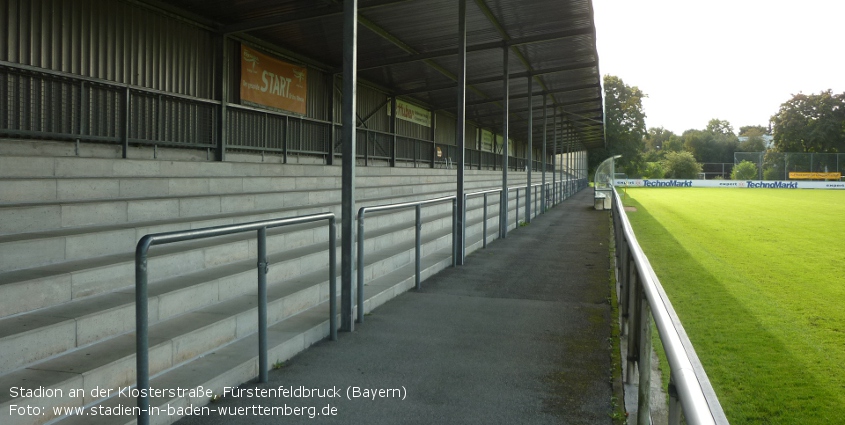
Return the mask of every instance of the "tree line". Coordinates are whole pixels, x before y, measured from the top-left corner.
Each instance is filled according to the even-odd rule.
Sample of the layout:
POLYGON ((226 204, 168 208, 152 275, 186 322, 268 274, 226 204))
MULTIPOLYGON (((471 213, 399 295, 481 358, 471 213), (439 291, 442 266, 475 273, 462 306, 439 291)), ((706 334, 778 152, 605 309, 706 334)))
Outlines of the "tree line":
MULTIPOLYGON (((633 178, 696 178, 701 172, 703 163, 734 163, 734 152, 760 152, 845 153, 845 93, 836 94, 829 90, 816 94, 797 94, 782 104, 767 126, 742 126, 736 134, 728 121, 715 118, 710 120, 704 129, 689 129, 678 135, 662 127, 646 128, 642 99, 648 96, 637 87, 625 84, 620 77, 606 75, 604 79, 605 101, 605 131, 607 146, 590 152, 589 160, 591 171, 603 160, 614 155, 623 155, 616 162, 617 172, 623 172, 633 178), (767 134, 772 136, 772 145, 768 147, 764 138, 767 134)), ((747 165, 734 172, 749 173, 747 165)))

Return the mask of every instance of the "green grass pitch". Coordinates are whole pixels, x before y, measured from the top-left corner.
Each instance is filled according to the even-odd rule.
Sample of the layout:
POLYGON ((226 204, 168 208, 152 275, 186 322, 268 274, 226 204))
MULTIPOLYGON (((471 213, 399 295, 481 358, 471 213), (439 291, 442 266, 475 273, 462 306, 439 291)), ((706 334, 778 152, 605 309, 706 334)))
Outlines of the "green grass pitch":
POLYGON ((628 213, 637 238, 653 266, 691 339, 731 424, 845 424, 845 191, 824 190, 639 188, 629 189, 624 204, 638 208, 628 213))

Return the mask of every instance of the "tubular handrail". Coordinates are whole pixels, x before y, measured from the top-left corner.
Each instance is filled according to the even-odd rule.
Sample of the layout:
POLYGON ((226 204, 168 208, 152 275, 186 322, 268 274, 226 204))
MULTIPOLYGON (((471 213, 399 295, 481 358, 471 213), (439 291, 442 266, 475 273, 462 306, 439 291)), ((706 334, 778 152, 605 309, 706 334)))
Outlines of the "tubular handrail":
MULTIPOLYGON (((356 319, 357 323, 363 323, 364 312, 364 254, 365 216, 367 212, 383 212, 414 207, 416 212, 415 223, 415 287, 418 291, 421 287, 421 206, 452 201, 452 235, 457 231, 457 195, 448 196, 419 201, 406 202, 372 206, 361 207, 358 212, 357 255, 357 312, 356 319)), ((452 241, 452 265, 456 266, 457 247, 456 240, 453 235, 452 241)))
POLYGON ((637 240, 627 216, 624 211, 620 196, 614 187, 613 192, 613 212, 616 235, 617 270, 619 274, 623 295, 620 300, 624 312, 632 311, 628 316, 628 347, 637 346, 640 352, 638 359, 627 359, 628 381, 632 376, 634 360, 640 370, 638 410, 638 423, 647 423, 649 413, 650 363, 651 344, 649 316, 653 317, 670 366, 670 399, 669 424, 677 424, 680 420, 680 411, 677 404, 681 405, 687 423, 695 425, 714 424, 729 424, 725 414, 676 313, 647 258, 637 240), (637 305, 640 299, 643 305, 637 305))
MULTIPOLYGON (((487 245, 487 221, 488 199, 488 194, 497 193, 500 198, 500 203, 502 196, 501 197, 502 188, 492 189, 473 192, 464 193, 464 204, 466 205, 468 199, 472 197, 483 196, 482 221, 482 248, 486 249, 487 245)), ((501 214, 501 208, 498 213, 501 214)))
POLYGON ((138 424, 149 425, 149 392, 142 391, 150 387, 149 378, 148 307, 148 282, 147 253, 151 246, 220 236, 257 230, 258 248, 258 310, 259 360, 259 382, 267 382, 268 376, 267 309, 267 296, 266 279, 269 268, 266 250, 266 229, 328 220, 329 234, 329 281, 330 331, 332 340, 337 340, 336 259, 336 238, 335 215, 331 213, 314 214, 287 218, 273 219, 233 225, 227 225, 197 229, 150 234, 143 236, 136 246, 135 261, 136 347, 136 364, 137 386, 140 391, 137 398, 138 414, 138 424))
MULTIPOLYGON (((452 235, 456 234, 457 228, 456 206, 457 196, 447 196, 425 200, 361 207, 358 212, 357 265, 356 269, 357 283, 357 291, 356 302, 357 306, 356 323, 363 323, 364 311, 363 305, 364 301, 364 264, 365 250, 364 246, 365 234, 365 217, 367 213, 383 212, 414 207, 416 211, 415 226, 415 289, 419 290, 421 286, 421 206, 452 201, 453 205, 453 228, 452 235)), ((501 188, 464 193, 464 203, 468 197, 484 196, 482 236, 482 246, 486 249, 487 241, 487 195, 491 193, 501 193, 501 188)), ((459 248, 463 253, 463 247, 458 247, 453 236, 452 249, 453 266, 455 266, 459 248)), ((514 190, 518 191, 526 187, 526 185, 509 186, 508 191, 514 190)), ((542 186, 542 183, 534 183, 531 187, 542 186)), ((517 196, 517 221, 518 217, 518 194, 517 196)), ((566 179, 562 179, 558 182, 563 183, 566 179)), ((553 182, 546 182, 547 187, 553 182)))

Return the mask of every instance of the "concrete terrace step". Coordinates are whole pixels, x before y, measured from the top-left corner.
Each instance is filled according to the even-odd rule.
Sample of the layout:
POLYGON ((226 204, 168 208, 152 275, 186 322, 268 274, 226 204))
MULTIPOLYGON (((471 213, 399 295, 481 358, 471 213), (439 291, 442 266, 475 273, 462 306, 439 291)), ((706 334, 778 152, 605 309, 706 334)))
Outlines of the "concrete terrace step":
MULTIPOLYGON (((175 368, 150 380, 153 388, 167 389, 204 387, 212 390, 214 394, 222 394, 223 386, 237 386, 258 376, 257 335, 251 334, 246 337, 236 340, 205 355, 175 368)), ((324 302, 268 328, 270 363, 286 361, 309 346, 326 338, 329 334, 328 303, 324 302)), ((413 277, 405 277, 409 271, 413 273, 413 265, 409 265, 378 281, 370 284, 365 296, 364 309, 365 313, 388 300, 413 287, 413 277)), ((151 399, 151 406, 162 408, 163 415, 151 416, 151 423, 170 423, 174 418, 166 418, 166 406, 186 406, 191 404, 199 406, 209 403, 208 398, 162 397, 151 399)), ((68 416, 57 422, 63 425, 88 424, 134 424, 134 417, 105 417, 68 416)), ((423 260, 421 275, 427 277, 451 265, 450 252, 440 251, 423 260)), ((111 407, 119 405, 135 406, 135 399, 113 397, 99 402, 93 406, 111 407)))
MULTIPOLYGON (((342 170, 341 166, 259 163, 173 161, 154 160, 53 157, 0 156, 0 179, 72 179, 77 178, 112 179, 116 181, 121 179, 166 178, 186 178, 191 179, 218 178, 295 177, 300 179, 333 177, 340 178, 342 170)), ((393 178, 416 177, 426 180, 436 181, 445 178, 454 181, 457 173, 455 169, 447 170, 423 168, 356 167, 356 176, 364 181, 377 177, 388 177, 393 178)), ((501 171, 476 170, 466 169, 465 180, 471 181, 479 177, 501 175, 501 171)))
MULTIPOLYGON (((117 178, 87 177, 59 178, 55 177, 9 178, 0 178, 0 204, 29 204, 114 199, 135 199, 149 197, 159 197, 217 195, 287 191, 299 191, 337 189, 341 188, 341 178, 332 176, 312 177, 277 176, 227 177, 130 177, 117 178)), ((383 187, 381 188, 427 184, 455 184, 455 176, 395 175, 359 177, 356 183, 357 189, 383 187)), ((466 183, 491 180, 488 176, 481 175, 467 178, 466 183)))
MULTIPOLYGON (((246 214, 255 209, 260 210, 319 204, 340 204, 341 189, 310 189, 312 190, 274 191, 209 195, 72 200, 6 204, 0 205, 0 233, 7 234, 42 232, 61 228, 120 224, 154 220, 200 217, 215 214, 238 213, 246 214)), ((449 182, 423 185, 415 184, 362 187, 356 191, 356 198, 369 198, 419 194, 436 191, 455 190, 449 182)), ((480 180, 466 185, 467 190, 495 187, 494 180, 480 180)))
MULTIPOLYGON (((0 204, 0 233, 8 234, 40 232, 71 227, 124 224, 143 221, 201 217, 211 215, 231 213, 247 214, 254 210, 278 209, 314 205, 334 205, 340 203, 341 193, 340 189, 312 189, 308 190, 249 192, 235 194, 99 199, 87 199, 70 201, 0 204)), ((356 198, 390 197, 420 195, 433 192, 455 190, 452 183, 438 183, 437 184, 363 187, 356 190, 356 198)), ((467 185, 468 189, 495 187, 490 181, 486 180, 467 185)))
MULTIPOLYGON (((316 177, 331 176, 340 177, 342 168, 338 166, 299 164, 232 162, 211 162, 145 159, 129 159, 0 155, 0 177, 57 177, 61 178, 84 177, 116 178, 125 177, 186 177, 209 176, 225 177, 282 176, 301 176, 316 177)), ((409 167, 368 167, 358 166, 356 170, 356 176, 389 175, 397 176, 410 175, 435 176, 455 176, 458 170, 421 167, 417 168, 409 167)), ((467 176, 471 177, 476 174, 501 175, 501 171, 479 170, 466 169, 467 176)), ((520 173, 511 171, 514 175, 520 173)))
MULTIPOLYGON (((118 282, 130 283, 133 271, 133 250, 135 241, 142 232, 135 232, 135 236, 130 234, 122 254, 115 254, 10 272, 0 274, 0 292, 4 295, 0 299, 7 301, 1 310, 9 314, 50 306, 88 295, 100 293, 113 288, 122 286, 118 282), (38 297, 24 297, 18 296, 34 287, 38 287, 38 297), (27 299, 28 303, 17 301, 23 298, 27 299)), ((392 226, 396 220, 390 218, 404 213, 400 211, 392 214, 381 214, 367 219, 368 231, 368 244, 377 243, 372 241, 373 229, 383 227, 385 222, 392 226)), ((432 226, 431 220, 450 220, 451 213, 449 204, 444 204, 438 211, 431 207, 424 209, 425 228, 432 226)), ((212 246, 227 240, 237 243, 252 236, 244 235, 193 243, 194 247, 208 249, 212 246)), ((413 233, 410 227, 413 220, 413 210, 405 210, 404 215, 404 233, 394 238, 413 238, 413 233)), ((304 240, 302 236, 291 239, 278 239, 283 246, 294 247, 313 239, 314 235, 308 235, 304 240)), ((169 262, 184 272, 186 263, 178 258, 169 262)), ((498 208, 496 200, 488 203, 488 214, 495 214, 498 208)), ((511 200, 510 217, 516 219, 515 201, 511 200)), ((473 209, 471 203, 468 214, 480 214, 480 207, 473 209)), ((243 255, 254 256, 254 243, 248 252, 241 251, 243 255)), ((154 230, 176 230, 173 228, 159 229, 145 228, 147 232, 154 230)), ((284 231, 289 234, 300 227, 295 227, 284 231)), ((218 247, 217 253, 227 249, 218 247)), ((323 230, 318 228, 315 233, 320 234, 323 230)), ((441 225, 448 226, 449 222, 441 225)))
MULTIPOLYGON (((220 345, 255 332, 255 294, 249 294, 198 309, 152 325, 150 329, 151 353, 151 373, 156 373, 216 348, 220 345)), ((73 374, 80 374, 84 377, 82 386, 88 394, 94 386, 114 389, 131 383, 134 378, 134 343, 130 335, 117 336, 8 374, 0 378, 3 385, 12 386, 35 382, 48 388, 71 388, 76 378, 73 374), (45 376, 42 372, 47 370, 67 372, 45 376), (118 369, 125 373, 114 373, 118 369)), ((274 323, 324 302, 328 299, 327 268, 300 277, 283 285, 274 285, 268 292, 269 323, 274 323)), ((379 263, 394 261, 395 256, 383 250, 366 262, 368 268, 377 268, 379 263)), ((4 407, 13 401, 8 396, 0 401, 0 406, 4 407)), ((436 243, 445 238, 441 236, 430 238, 436 243)), ((86 398, 83 403, 93 401, 86 398)))
MULTIPOLYGON (((0 255, 7 260, 0 264, 0 272, 80 259, 117 252, 131 251, 139 238, 145 234, 181 229, 186 227, 197 228, 234 223, 236 218, 240 222, 254 221, 286 215, 298 215, 331 210, 339 211, 339 204, 332 202, 323 202, 302 206, 297 205, 278 208, 266 208, 242 212, 224 212, 212 214, 170 218, 159 217, 155 220, 145 220, 113 224, 69 227, 65 228, 0 235, 0 255), (36 251, 39 255, 30 255, 36 251)), ((387 196, 376 191, 365 198, 359 198, 357 204, 361 206, 421 199, 452 194, 448 191, 435 191, 427 190, 399 197, 398 193, 387 196)))
MULTIPOLYGON (((38 360, 124 332, 134 329, 134 286, 128 286, 115 291, 0 320, 0 372, 6 372, 38 360)), ((155 323, 200 308, 253 292, 255 287, 255 253, 254 248, 246 258, 236 262, 203 268, 171 278, 167 273, 159 280, 150 282, 150 322, 155 323)), ((287 245, 283 238, 268 240, 269 261, 273 266, 272 278, 286 280, 324 268, 328 257, 326 239, 316 243, 282 251, 287 245)), ((365 263, 365 277, 372 279, 388 272, 397 266, 412 261, 413 240, 397 244, 391 242, 397 231, 408 231, 407 226, 398 225, 391 228, 376 229, 369 234, 366 243, 370 250, 365 263)), ((423 237, 423 255, 435 249, 451 245, 450 226, 429 226, 423 237)), ((152 257, 149 264, 151 272, 155 270, 155 264, 152 257)), ((245 239, 229 237, 234 243, 245 239)), ((327 269, 320 272, 325 276, 327 269)), ((181 247, 173 247, 175 252, 181 247)))
MULTIPOLYGON (((239 223, 329 211, 340 215, 340 166, 105 159, 64 157, 42 158, 0 157, 0 294, 0 386, 83 388, 89 396, 78 400, 50 399, 52 405, 134 404, 134 399, 102 401, 90 396, 92 387, 113 388, 134 383, 134 249, 138 239, 145 234, 239 223)), ((256 242, 254 233, 152 247, 149 257, 149 309, 151 353, 154 384, 185 388, 188 376, 210 384, 237 385, 256 376, 256 242)), ((323 222, 268 230, 270 273, 268 277, 269 317, 272 327, 271 360, 283 360, 328 335, 328 233, 323 222)), ((413 286, 414 209, 367 215, 365 248, 366 311, 413 286)), ((406 168, 357 167, 356 207, 397 203, 454 195, 456 171, 406 168)), ((423 279, 452 263, 452 206, 449 202, 423 207, 423 279)), ((481 246, 481 198, 470 199, 467 214, 467 254, 481 246)), ((467 170, 465 184, 467 192, 501 187, 501 172, 467 170)), ((498 195, 488 201, 488 242, 498 237, 498 195)), ((92 423, 93 419, 114 423, 132 422, 131 418, 67 417, 61 423, 92 423)), ((13 417, 11 423, 42 423, 50 417, 13 417)), ((0 410, 28 400, 11 400, 9 394, 0 394, 0 410)), ((513 172, 510 185, 524 184, 526 175, 513 172)), ((515 226, 515 199, 507 203, 515 226)))

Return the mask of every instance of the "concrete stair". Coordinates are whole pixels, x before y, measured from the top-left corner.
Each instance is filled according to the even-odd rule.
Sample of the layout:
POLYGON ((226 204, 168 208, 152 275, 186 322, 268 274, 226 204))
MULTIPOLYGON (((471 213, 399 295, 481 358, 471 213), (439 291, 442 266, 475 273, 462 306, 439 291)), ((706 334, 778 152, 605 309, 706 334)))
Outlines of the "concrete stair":
MULTIPOLYGON (((135 398, 103 398, 90 395, 94 388, 115 390, 135 383, 134 252, 136 241, 145 234, 246 222, 329 211, 340 217, 340 168, 332 166, 96 159, 65 157, 0 157, 0 386, 63 390, 64 396, 28 400, 0 392, 0 423, 39 424, 54 420, 66 423, 131 423, 133 418, 53 415, 53 406, 135 406, 135 398), (11 405, 43 407, 42 415, 7 415, 11 405), (85 389, 85 397, 68 397, 71 389, 85 389)), ((150 369, 154 388, 189 388, 201 385, 217 392, 257 377, 256 270, 257 244, 252 233, 152 247, 149 262, 150 369)), ((268 279, 271 361, 283 361, 328 335, 328 231, 322 222, 269 230, 267 245, 271 267, 268 279)), ((366 312, 414 286, 414 210, 367 215, 365 249, 366 312)), ((358 167, 356 207, 420 200, 455 194, 455 171, 406 168, 358 167)), ((423 207, 423 279, 451 265, 452 212, 450 203, 423 207)), ((470 198, 467 213, 467 254, 481 247, 481 198, 470 198)), ((467 192, 501 187, 501 172, 466 170, 467 192)), ((498 237, 499 195, 490 195, 488 203, 488 242, 498 237)), ((203 405, 209 400, 153 399, 153 406, 203 405)), ((510 195, 509 228, 517 228, 514 193, 510 195)), ((170 423, 178 417, 154 414, 152 423, 170 423)), ((511 172, 511 183, 524 185, 525 174, 511 172)), ((520 201, 519 217, 523 220, 524 199, 520 201)))

